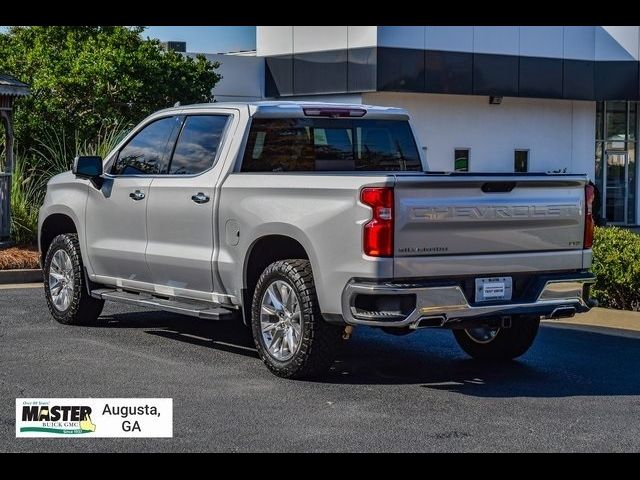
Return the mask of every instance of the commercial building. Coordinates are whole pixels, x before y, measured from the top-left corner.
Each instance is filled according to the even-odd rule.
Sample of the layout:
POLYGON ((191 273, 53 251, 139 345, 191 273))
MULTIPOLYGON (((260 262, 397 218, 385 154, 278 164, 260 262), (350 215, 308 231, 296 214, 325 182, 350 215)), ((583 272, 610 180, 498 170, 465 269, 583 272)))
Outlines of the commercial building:
POLYGON ((410 112, 416 133, 430 170, 446 171, 509 172, 518 171, 586 173, 596 182, 603 198, 602 213, 610 224, 637 225, 640 200, 637 169, 640 27, 572 26, 258 26, 256 55, 215 55, 225 78, 215 90, 217 100, 272 98, 351 102, 404 107, 410 112))

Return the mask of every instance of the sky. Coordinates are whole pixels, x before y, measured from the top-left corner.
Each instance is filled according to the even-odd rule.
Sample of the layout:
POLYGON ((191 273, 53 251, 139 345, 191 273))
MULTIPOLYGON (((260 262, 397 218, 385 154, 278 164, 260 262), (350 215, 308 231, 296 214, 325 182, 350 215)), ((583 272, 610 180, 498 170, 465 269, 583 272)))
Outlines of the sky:
POLYGON ((144 35, 164 41, 187 41, 187 52, 214 53, 256 49, 256 26, 150 26, 145 30, 144 35))
MULTIPOLYGON (((163 41, 187 41, 187 52, 210 53, 217 53, 244 50, 251 50, 256 48, 256 26, 149 26, 142 35, 157 38, 163 41)), ((5 32, 8 27, 0 25, 0 32, 5 32)))

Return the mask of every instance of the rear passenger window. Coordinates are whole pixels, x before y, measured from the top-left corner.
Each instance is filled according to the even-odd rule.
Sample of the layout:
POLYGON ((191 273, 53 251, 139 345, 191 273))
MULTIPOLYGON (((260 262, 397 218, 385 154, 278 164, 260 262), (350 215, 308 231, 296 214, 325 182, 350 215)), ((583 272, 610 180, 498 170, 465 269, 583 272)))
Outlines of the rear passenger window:
POLYGON ((222 115, 201 116, 188 116, 177 141, 170 165, 170 174, 177 175, 198 174, 212 167, 215 161, 228 116, 222 115))
POLYGON ((120 151, 111 169, 111 174, 118 175, 153 175, 166 173, 171 148, 173 144, 174 135, 177 131, 182 120, 182 117, 175 116, 160 119, 149 124, 134 136, 120 151))
POLYGON ((419 155, 412 132, 407 121, 399 120, 330 119, 318 118, 291 118, 285 119, 253 118, 241 171, 246 172, 330 171, 421 171, 422 167, 419 155))

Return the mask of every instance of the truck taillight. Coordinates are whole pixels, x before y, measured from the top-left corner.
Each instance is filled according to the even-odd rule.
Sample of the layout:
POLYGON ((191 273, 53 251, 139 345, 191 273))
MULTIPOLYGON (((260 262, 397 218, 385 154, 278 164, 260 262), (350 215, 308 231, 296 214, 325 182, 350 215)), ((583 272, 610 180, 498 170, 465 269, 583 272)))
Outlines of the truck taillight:
POLYGON ((593 204, 595 196, 595 188, 591 185, 587 185, 585 188, 585 224, 583 244, 583 248, 586 249, 592 248, 593 243, 594 231, 593 204))
POLYGON ((389 257, 393 255, 393 232, 394 228, 393 217, 393 207, 394 201, 393 188, 385 187, 370 187, 362 189, 360 199, 362 203, 371 207, 373 211, 372 218, 369 222, 364 225, 363 240, 363 250, 366 255, 377 257, 389 257))

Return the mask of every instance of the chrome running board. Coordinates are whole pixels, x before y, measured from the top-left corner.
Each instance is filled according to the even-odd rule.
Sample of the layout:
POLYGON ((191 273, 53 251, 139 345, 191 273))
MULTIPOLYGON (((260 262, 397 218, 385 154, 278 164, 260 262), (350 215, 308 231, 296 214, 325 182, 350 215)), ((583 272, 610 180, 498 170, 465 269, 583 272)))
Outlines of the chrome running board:
POLYGON ((165 311, 211 320, 232 320, 235 316, 234 311, 222 307, 211 303, 196 300, 163 298, 152 295, 148 293, 139 293, 108 289, 99 289, 91 291, 91 296, 105 300, 134 305, 159 309, 165 311))

